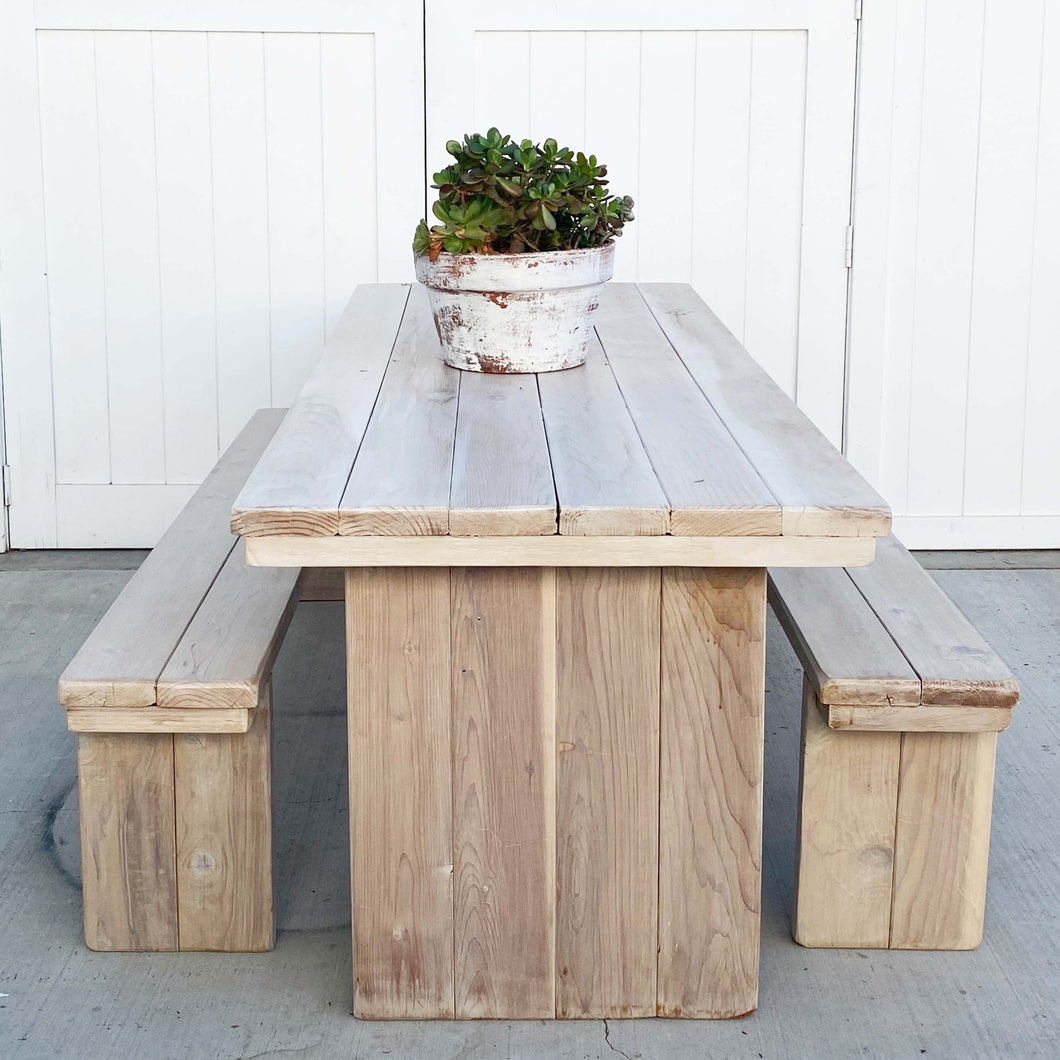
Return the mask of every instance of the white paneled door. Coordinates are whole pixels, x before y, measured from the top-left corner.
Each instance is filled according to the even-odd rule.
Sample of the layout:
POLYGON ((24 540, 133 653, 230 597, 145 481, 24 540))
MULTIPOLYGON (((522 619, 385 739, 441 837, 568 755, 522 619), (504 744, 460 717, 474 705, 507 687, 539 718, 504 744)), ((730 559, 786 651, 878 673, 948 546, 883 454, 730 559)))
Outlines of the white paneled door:
POLYGON ((566 0, 561 4, 485 4, 459 8, 444 0, 426 0, 428 177, 445 163, 444 141, 494 125, 518 138, 552 136, 574 148, 586 148, 607 163, 613 191, 634 195, 637 220, 618 243, 617 278, 690 282, 768 371, 838 445, 843 424, 847 274, 844 243, 850 212, 852 138, 857 29, 854 0, 607 0, 566 0))
POLYGON ((14 547, 143 546, 153 543, 255 408, 290 404, 321 350, 325 335, 356 283, 407 279, 412 228, 423 207, 423 10, 419 0, 258 0, 188 0, 176 5, 140 0, 6 0, 0 11, 0 143, 3 147, 0 282, 8 451, 12 474, 11 539, 14 547))

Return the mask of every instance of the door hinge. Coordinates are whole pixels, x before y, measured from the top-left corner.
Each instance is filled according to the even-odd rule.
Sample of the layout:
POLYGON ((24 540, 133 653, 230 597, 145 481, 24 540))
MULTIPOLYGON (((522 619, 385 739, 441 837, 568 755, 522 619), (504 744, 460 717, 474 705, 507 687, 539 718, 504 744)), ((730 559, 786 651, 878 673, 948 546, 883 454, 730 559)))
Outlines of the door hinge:
POLYGON ((863 0, 855 0, 854 5, 854 14, 855 20, 861 20, 862 14, 863 0))
POLYGON ((10 466, 5 464, 0 469, 0 478, 2 480, 3 507, 10 507, 11 503, 11 470, 10 466))
POLYGON ((845 268, 852 268, 853 250, 853 241, 854 231, 852 225, 847 225, 845 235, 845 268))

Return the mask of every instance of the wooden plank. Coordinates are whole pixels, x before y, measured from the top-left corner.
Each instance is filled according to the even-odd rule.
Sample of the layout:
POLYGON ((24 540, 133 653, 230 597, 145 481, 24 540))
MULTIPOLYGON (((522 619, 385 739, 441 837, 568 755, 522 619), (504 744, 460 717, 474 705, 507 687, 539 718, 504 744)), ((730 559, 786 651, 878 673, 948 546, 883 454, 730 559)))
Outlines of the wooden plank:
POLYGON ((184 951, 258 952, 270 950, 274 942, 272 836, 271 743, 271 695, 266 684, 247 733, 236 735, 182 735, 174 738, 174 764, 179 948, 184 951))
POLYGON ((557 572, 557 804, 556 1015, 561 1018, 622 1018, 655 1015, 658 935, 658 845, 660 629, 659 616, 661 585, 659 569, 562 569, 557 572))
POLYGON ((463 372, 458 379, 459 391, 455 444, 449 502, 449 533, 462 536, 549 535, 557 533, 557 502, 536 379, 530 375, 503 376, 463 372))
POLYGON ((554 569, 452 570, 452 685, 455 972, 457 1018, 553 1018, 555 1014, 555 749, 556 577, 554 569))
POLYGON ((982 939, 988 865, 996 741, 996 733, 908 733, 903 735, 895 846, 895 865, 890 947, 894 949, 974 949, 982 939))
POLYGON ((459 373, 441 362, 438 340, 424 288, 418 284, 412 290, 371 419, 339 506, 338 533, 346 535, 443 535, 449 532, 449 490, 452 473, 459 373))
POLYGON ((783 507, 783 534, 808 536, 851 535, 879 536, 890 530, 890 511, 887 505, 777 385, 688 286, 674 284, 642 284, 637 287, 684 364, 743 451, 783 507))
POLYGON ((59 680, 59 702, 66 706, 147 706, 156 703, 156 681, 237 540, 228 531, 228 515, 233 499, 272 436, 282 416, 282 409, 258 411, 209 475, 91 633, 59 680))
POLYGON ((159 707, 196 709, 233 708, 253 709, 258 705, 260 690, 268 676, 299 598, 298 584, 300 572, 297 568, 253 568, 245 563, 245 543, 239 540, 157 680, 157 703, 159 707))
POLYGON ((83 733, 243 733, 248 730, 251 720, 250 712, 244 708, 216 708, 209 710, 153 706, 132 708, 104 706, 100 707, 73 707, 66 709, 68 731, 83 733))
POLYGON ((341 537, 265 537, 247 538, 247 559, 250 564, 268 566, 594 566, 755 566, 849 566, 871 562, 876 547, 874 538, 694 537, 679 538, 668 536, 615 538, 554 535, 550 537, 492 538, 421 537, 371 538, 341 537))
POLYGON ((454 1016, 452 795, 450 745, 450 613, 449 570, 382 569, 347 570, 347 650, 355 1014, 360 1018, 441 1018, 454 1016))
POLYGON ((264 534, 334 534, 338 532, 338 506, 377 397, 408 297, 408 287, 374 285, 357 287, 330 338, 324 354, 236 500, 231 521, 232 531, 245 536, 264 534))
POLYGON ((611 370, 606 362, 598 337, 593 337, 585 366, 563 372, 538 375, 538 384, 559 505, 559 530, 561 534, 632 536, 667 534, 670 523, 669 502, 655 474, 611 370))
POLYGON ((343 568, 336 567, 332 568, 320 567, 306 569, 303 573, 300 582, 300 601, 305 602, 318 602, 343 601, 345 573, 343 568))
POLYGON ((172 951, 178 949, 173 766, 173 737, 165 735, 91 735, 78 739, 78 771, 85 940, 92 950, 172 951))
POLYGON ((657 1015, 720 1018, 744 1015, 756 1008, 759 966, 765 615, 765 571, 744 569, 670 570, 663 571, 659 855, 659 949, 657 1015))
POLYGON ((922 703, 929 704, 1011 707, 1019 700, 1019 687, 1007 667, 942 590, 897 539, 891 536, 879 541, 876 559, 870 566, 849 572, 851 577, 922 680, 922 703))
POLYGON ((782 510, 674 353, 666 338, 631 286, 609 284, 602 290, 595 325, 609 362, 657 476, 666 493, 671 507, 670 531, 674 536, 780 535, 782 510))
POLYGON ((1012 708, 950 705, 924 705, 915 707, 867 706, 848 706, 834 704, 826 706, 828 727, 837 730, 882 731, 901 732, 999 732, 1009 727, 1011 721, 1012 708))
POLYGON ((887 948, 890 930, 895 821, 902 736, 896 733, 834 733, 826 723, 810 679, 804 679, 799 813, 793 934, 799 944, 810 947, 887 948))
POLYGON ((769 573, 769 601, 822 702, 855 705, 919 705, 921 700, 921 680, 845 571, 840 568, 800 569, 772 568, 769 573))

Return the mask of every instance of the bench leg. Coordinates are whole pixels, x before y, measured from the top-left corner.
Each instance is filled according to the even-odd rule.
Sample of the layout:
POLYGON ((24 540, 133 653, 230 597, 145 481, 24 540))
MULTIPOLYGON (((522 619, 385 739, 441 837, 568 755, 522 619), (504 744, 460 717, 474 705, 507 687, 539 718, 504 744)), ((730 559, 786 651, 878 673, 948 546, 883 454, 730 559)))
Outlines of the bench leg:
POLYGON ((794 931, 795 940, 807 947, 888 948, 890 929, 895 822, 902 733, 834 731, 828 727, 809 681, 804 681, 802 743, 794 931))
POLYGON ((982 938, 987 878, 996 742, 996 733, 903 733, 895 848, 894 893, 889 946, 895 949, 965 950, 977 948, 982 938))
POLYGON ((85 937, 89 949, 107 951, 212 950, 226 952, 255 952, 271 949, 274 939, 271 822, 270 693, 266 687, 248 733, 196 735, 103 733, 79 736, 78 759, 85 937))

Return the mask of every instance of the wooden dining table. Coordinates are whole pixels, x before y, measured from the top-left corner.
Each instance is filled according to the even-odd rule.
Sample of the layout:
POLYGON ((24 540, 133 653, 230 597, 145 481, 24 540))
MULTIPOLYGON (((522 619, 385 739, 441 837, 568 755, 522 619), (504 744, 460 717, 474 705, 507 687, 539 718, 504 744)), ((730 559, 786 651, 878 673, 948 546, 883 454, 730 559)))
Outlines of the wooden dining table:
POLYGON ((497 1018, 736 1017, 757 1007, 759 965, 766 567, 865 565, 890 524, 890 509, 686 285, 608 283, 601 297, 586 365, 539 376, 470 374, 444 366, 424 290, 396 284, 357 288, 320 360, 239 496, 231 520, 252 565, 345 568, 355 1015, 364 1018, 497 1018))

